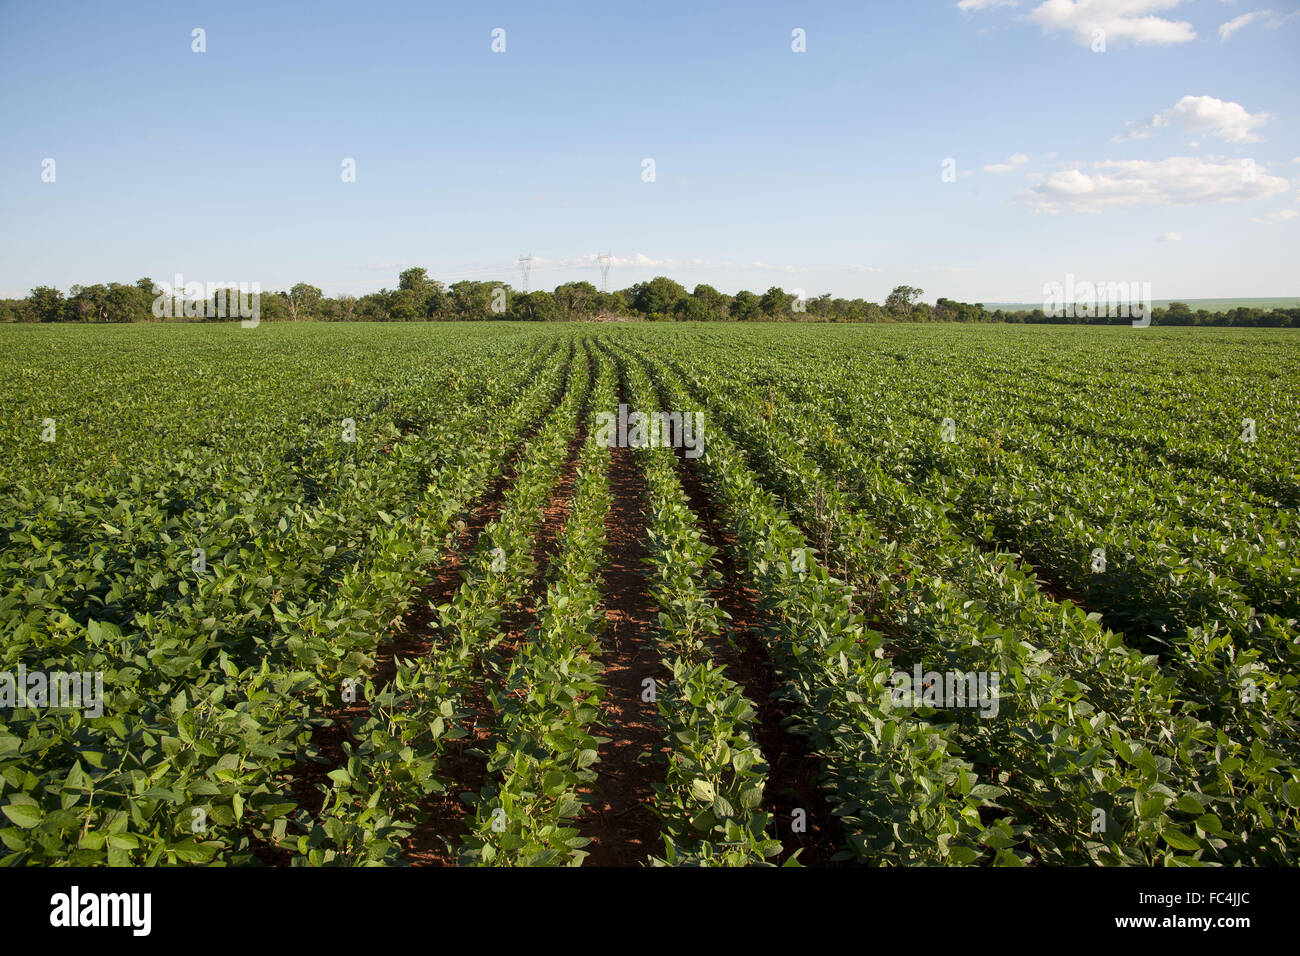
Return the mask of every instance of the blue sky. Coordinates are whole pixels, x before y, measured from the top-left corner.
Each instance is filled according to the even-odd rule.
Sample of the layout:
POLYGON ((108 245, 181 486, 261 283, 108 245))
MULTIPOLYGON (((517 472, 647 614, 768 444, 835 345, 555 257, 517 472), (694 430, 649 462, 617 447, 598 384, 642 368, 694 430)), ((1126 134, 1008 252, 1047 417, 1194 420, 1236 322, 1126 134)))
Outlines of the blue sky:
POLYGON ((394 287, 399 269, 419 264, 441 279, 514 277, 518 255, 533 254, 532 289, 582 277, 599 284, 595 254, 612 251, 611 289, 659 274, 732 291, 773 286, 880 300, 900 282, 966 301, 1038 301, 1044 282, 1080 279, 1151 282, 1153 298, 1296 295, 1300 214, 1300 0, 1000 0, 792 3, 266 3, 0 3, 0 295, 23 295, 34 285, 165 279, 260 282, 265 290, 307 280, 332 294, 394 287), (342 181, 343 160, 356 160, 356 182, 342 181), (192 52, 194 28, 205 30, 206 52, 192 52), (505 52, 492 52, 493 29, 505 29, 505 52), (42 182, 43 160, 54 159, 54 182, 42 182), (804 30, 806 51, 794 52, 793 30, 804 30), (654 159, 654 182, 643 181, 644 159, 654 159))

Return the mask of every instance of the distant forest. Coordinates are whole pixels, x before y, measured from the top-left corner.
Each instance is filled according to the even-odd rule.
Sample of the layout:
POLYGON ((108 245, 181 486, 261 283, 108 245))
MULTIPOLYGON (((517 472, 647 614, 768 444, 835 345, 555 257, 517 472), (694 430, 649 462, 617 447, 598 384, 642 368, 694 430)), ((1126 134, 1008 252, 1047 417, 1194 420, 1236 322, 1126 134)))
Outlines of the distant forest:
MULTIPOLYGON (((287 291, 260 292, 259 321, 375 321, 398 322, 488 320, 567 321, 626 319, 657 321, 785 321, 855 323, 914 322, 992 322, 1052 324, 1131 324, 1131 318, 1101 315, 1052 317, 1040 309, 1011 311, 941 298, 933 305, 919 300, 924 290, 899 285, 882 304, 823 295, 804 299, 775 286, 760 294, 743 290, 731 296, 703 283, 690 291, 668 277, 657 277, 614 292, 602 292, 586 281, 565 283, 550 291, 522 292, 502 282, 462 281, 447 285, 429 278, 425 268, 409 268, 400 274, 398 287, 360 296, 326 297, 319 288, 301 282, 287 291)), ((177 300, 159 316, 158 298, 166 292, 151 279, 143 278, 132 284, 74 285, 66 295, 55 287, 39 286, 24 299, 0 299, 0 322, 21 323, 55 322, 120 323, 143 321, 226 321, 240 318, 235 307, 219 301, 225 298, 177 300)), ((1151 311, 1151 325, 1273 327, 1300 327, 1300 308, 1239 308, 1213 312, 1172 301, 1151 311)))

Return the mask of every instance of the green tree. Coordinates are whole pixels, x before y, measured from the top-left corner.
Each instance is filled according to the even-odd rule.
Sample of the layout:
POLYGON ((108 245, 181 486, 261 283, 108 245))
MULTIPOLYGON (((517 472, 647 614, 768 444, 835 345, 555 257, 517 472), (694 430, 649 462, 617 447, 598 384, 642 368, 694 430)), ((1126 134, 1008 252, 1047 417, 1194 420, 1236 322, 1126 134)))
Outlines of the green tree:
POLYGON ((528 293, 517 292, 512 296, 510 306, 510 317, 524 321, 556 321, 561 315, 554 296, 550 293, 541 290, 528 293))
POLYGON ((138 311, 138 288, 117 283, 109 283, 105 304, 105 321, 116 323, 126 323, 135 321, 141 317, 138 311))
POLYGON ((673 310, 674 318, 679 321, 707 321, 710 317, 704 305, 699 299, 692 295, 678 300, 674 305, 673 310))
POLYGON ((299 283, 294 285, 288 293, 281 293, 285 300, 291 322, 313 318, 317 312, 323 295, 320 289, 306 283, 299 283))
POLYGON ((134 282, 135 298, 135 314, 137 319, 144 320, 149 320, 153 318, 152 309, 153 303, 160 294, 161 290, 150 277, 143 277, 134 282))
POLYGON ((631 313, 631 307, 623 291, 616 291, 611 293, 603 292, 598 292, 595 301, 594 311, 596 315, 610 315, 625 316, 631 313))
POLYGON ((8 323, 29 321, 30 312, 26 300, 20 299, 2 299, 0 303, 0 322, 8 323))
POLYGON ((445 286, 439 281, 429 279, 426 268, 413 267, 405 270, 399 275, 399 286, 393 301, 394 320, 403 321, 431 320, 435 321, 451 317, 452 307, 445 286))
POLYGON ((789 299, 785 291, 775 286, 769 288, 760 299, 759 308, 762 314, 769 319, 774 319, 783 315, 789 311, 789 299))
POLYGON ((355 296, 347 294, 341 294, 334 298, 327 298, 322 301, 320 309, 320 317, 325 321, 351 321, 356 319, 359 300, 355 296))
POLYGON ((260 321, 273 322, 288 320, 291 316, 288 305, 289 295, 283 292, 272 294, 267 294, 260 297, 259 316, 260 321))
POLYGON ((64 321, 66 317, 66 303, 62 292, 56 288, 44 286, 39 286, 31 290, 27 300, 36 322, 55 322, 64 321))
POLYGON ((399 290, 412 290, 418 292, 423 292, 429 283, 426 269, 418 267, 412 267, 401 272, 399 276, 399 290))
POLYGON ((730 308, 731 319, 738 321, 748 321, 756 319, 760 313, 760 300, 756 295, 746 290, 742 290, 732 297, 730 308))
POLYGON ((424 302, 419 290, 407 287, 393 291, 389 296, 388 309, 392 321, 401 322, 409 322, 420 321, 426 318, 424 311, 424 302))
POLYGON ((832 297, 830 293, 825 293, 814 298, 809 298, 807 308, 809 316, 814 318, 819 321, 826 321, 830 319, 832 315, 832 297))
POLYGON ((432 279, 426 284, 423 308, 424 317, 431 321, 441 321, 452 317, 452 309, 450 297, 443 283, 432 279))
POLYGON ((486 320, 503 318, 506 313, 497 314, 492 309, 495 289, 501 288, 509 295, 509 287, 499 283, 463 280, 450 286, 450 295, 453 311, 457 318, 465 320, 486 320))
POLYGON ((708 320, 718 321, 727 319, 730 301, 729 297, 710 285, 704 284, 698 284, 690 295, 700 303, 708 320))
POLYGON ((106 321, 108 288, 101 284, 88 286, 72 285, 67 301, 66 310, 72 321, 97 323, 106 321))
POLYGON ((911 318, 915 304, 923 293, 922 289, 904 285, 900 285, 893 290, 887 298, 885 304, 885 309, 892 314, 905 320, 911 318))
POLYGON ((357 301, 355 314, 357 319, 361 321, 390 321, 388 306, 388 295, 386 290, 381 290, 377 293, 371 293, 360 297, 357 301))
POLYGON ((671 314, 677 301, 688 296, 684 286, 666 277, 660 276, 648 281, 634 285, 631 290, 631 303, 634 310, 650 318, 664 318, 671 314))
POLYGON ((589 318, 596 313, 599 294, 593 283, 583 281, 567 283, 557 286, 553 294, 557 306, 563 319, 572 320, 589 318))

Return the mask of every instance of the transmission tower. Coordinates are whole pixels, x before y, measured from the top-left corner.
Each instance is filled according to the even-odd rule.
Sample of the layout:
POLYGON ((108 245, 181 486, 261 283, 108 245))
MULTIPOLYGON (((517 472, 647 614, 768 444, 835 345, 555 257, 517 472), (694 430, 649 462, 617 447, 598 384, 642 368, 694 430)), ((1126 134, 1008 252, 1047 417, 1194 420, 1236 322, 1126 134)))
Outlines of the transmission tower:
POLYGON ((518 261, 520 266, 522 277, 522 292, 526 294, 528 291, 528 281, 531 264, 533 258, 530 254, 526 256, 520 256, 518 261))
POLYGON ((598 254, 598 262, 602 277, 602 285, 601 289, 602 293, 607 292, 607 284, 608 274, 612 264, 612 256, 611 251, 603 254, 598 254))

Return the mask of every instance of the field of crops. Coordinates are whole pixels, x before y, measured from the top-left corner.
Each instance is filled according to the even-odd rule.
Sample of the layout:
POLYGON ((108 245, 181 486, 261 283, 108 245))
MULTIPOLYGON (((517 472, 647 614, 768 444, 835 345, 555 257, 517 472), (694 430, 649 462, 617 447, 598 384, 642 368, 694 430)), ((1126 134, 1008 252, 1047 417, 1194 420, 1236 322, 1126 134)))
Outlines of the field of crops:
POLYGON ((1300 843, 1300 570, 1296 559, 1300 399, 1300 332, 1079 327, 413 324, 230 324, 1 327, 0 506, 0 862, 10 865, 1000 865, 1295 864, 1300 843), (646 441, 635 415, 662 410, 703 424, 646 441))

